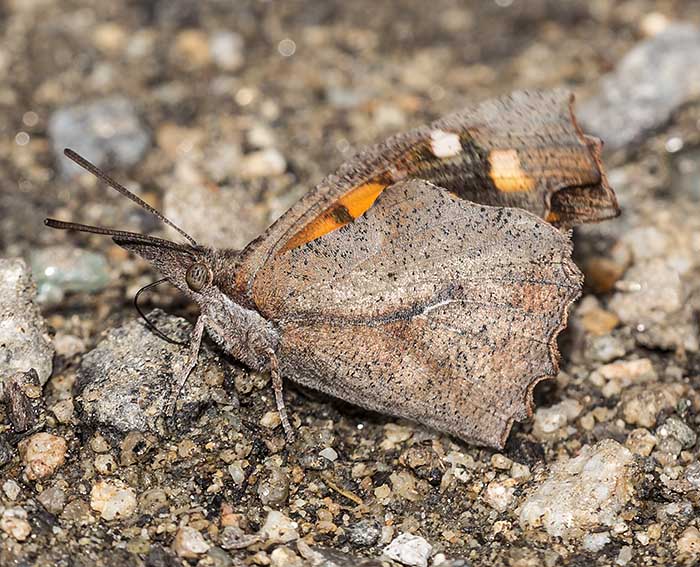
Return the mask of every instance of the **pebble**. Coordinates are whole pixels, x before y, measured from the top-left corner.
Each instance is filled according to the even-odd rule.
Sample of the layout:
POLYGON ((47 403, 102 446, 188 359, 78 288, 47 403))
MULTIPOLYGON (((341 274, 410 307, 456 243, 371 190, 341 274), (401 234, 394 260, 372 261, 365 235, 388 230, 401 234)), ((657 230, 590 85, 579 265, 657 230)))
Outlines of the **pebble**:
POLYGON ((532 475, 530 469, 527 465, 516 462, 514 462, 510 470, 511 477, 516 480, 520 482, 526 481, 530 479, 532 475))
POLYGON ((682 420, 675 416, 670 416, 663 424, 657 428, 656 433, 657 437, 663 440, 663 439, 672 438, 678 441, 684 449, 688 449, 694 446, 697 440, 697 434, 682 420))
POLYGON ((696 490, 700 489, 700 462, 694 461, 687 466, 685 473, 685 478, 692 487, 692 488, 696 490))
POLYGON ((0 518, 0 529, 12 537, 16 540, 21 542, 26 540, 29 536, 32 530, 31 526, 27 520, 27 512, 23 509, 19 507, 5 509, 0 518))
POLYGON ((278 547, 272 551, 270 555, 271 567, 304 567, 305 563, 296 553, 287 547, 278 547))
POLYGON ((298 525, 281 512, 272 509, 268 514, 264 523, 260 531, 262 537, 269 542, 284 544, 299 539, 298 525))
POLYGON ((66 501, 66 495, 65 488, 68 488, 64 481, 59 481, 54 485, 44 490, 39 494, 38 499, 41 504, 46 510, 48 512, 54 515, 59 515, 64 509, 66 501))
POLYGON ((69 423, 74 413, 74 403, 72 398, 67 398, 69 399, 62 400, 53 405, 50 409, 56 418, 59 423, 64 424, 69 423))
POLYGON ((358 547, 370 547, 374 545, 378 542, 381 535, 381 530, 378 524, 372 520, 364 519, 357 522, 351 523, 345 530, 349 540, 352 544, 358 547))
POLYGON ((393 493, 400 497, 412 502, 416 502, 420 500, 421 496, 418 490, 415 476, 407 471, 398 471, 391 473, 390 478, 393 493))
POLYGON ((383 553, 389 558, 402 564, 411 567, 427 567, 429 558, 432 552, 432 545, 426 541, 423 537, 407 533, 402 533, 392 540, 390 544, 383 549, 383 553))
POLYGON ((582 538, 582 546, 584 550, 594 553, 598 552, 604 548, 610 541, 610 536, 609 532, 605 531, 601 532, 585 534, 582 538))
POLYGON ((319 456, 323 457, 329 461, 334 462, 338 459, 338 453, 332 447, 329 447, 325 448, 319 452, 319 456))
POLYGON ((657 380, 657 375, 650 360, 646 358, 636 360, 616 362, 602 366, 592 373, 590 377, 591 382, 600 387, 603 395, 607 398, 619 395, 622 390, 633 384, 645 383, 657 380))
POLYGON ((682 384, 667 384, 661 383, 647 386, 636 386, 624 392, 621 401, 623 418, 628 424, 649 428, 655 427, 657 417, 660 412, 674 408, 683 396, 685 389, 682 384))
MULTIPOLYGON (((77 373, 77 386, 81 390, 82 417, 89 422, 102 424, 121 432, 162 431, 158 420, 163 414, 170 399, 175 377, 188 360, 182 347, 164 341, 153 333, 138 319, 119 327, 111 329, 92 351, 84 356, 77 373)), ((208 346, 203 344, 198 356, 198 362, 177 399, 175 422, 186 423, 197 415, 206 404, 211 403, 210 387, 223 384, 223 369, 208 346)), ((176 340, 187 341, 191 325, 183 319, 156 310, 147 316, 164 333, 176 340)))
POLYGON ((116 479, 109 481, 98 481, 92 488, 90 495, 90 505, 92 509, 100 513, 101 517, 105 520, 121 519, 130 517, 134 512, 136 508, 137 502, 134 490, 123 483, 122 481, 116 479))
POLYGON ((117 464, 114 458, 111 454, 100 454, 95 457, 94 463, 95 469, 99 474, 104 475, 112 475, 117 469, 117 464))
POLYGON ((62 301, 66 292, 96 292, 105 288, 110 280, 107 261, 103 255, 71 246, 50 246, 32 251, 30 259, 32 271, 37 283, 37 302, 45 304, 56 304, 62 301))
POLYGON ((521 508, 519 519, 523 527, 543 527, 552 537, 570 537, 601 526, 613 526, 618 520, 618 514, 633 496, 633 454, 614 440, 606 439, 592 446, 584 446, 577 457, 561 459, 552 464, 544 481, 528 494, 521 508))
POLYGON ((287 168, 286 158, 275 148, 268 148, 252 152, 243 156, 240 166, 240 176, 244 179, 252 179, 264 177, 273 177, 283 174, 287 168))
POLYGON ((507 479, 503 481, 492 481, 487 486, 484 495, 484 501, 495 510, 499 512, 503 512, 510 508, 514 500, 515 492, 515 487, 518 482, 513 479, 507 479))
POLYGON ((625 446, 633 453, 640 456, 645 457, 649 456, 657 443, 657 438, 648 430, 644 428, 637 428, 630 432, 625 442, 625 446))
POLYGON ((83 172, 82 168, 63 156, 63 149, 69 147, 99 167, 109 164, 115 167, 125 169, 138 163, 146 152, 150 143, 150 137, 130 100, 121 96, 114 96, 91 102, 58 109, 49 117, 48 132, 57 166, 64 177, 70 177, 83 172))
POLYGON ((700 71, 695 63, 700 57, 700 33, 693 25, 678 23, 669 25, 661 32, 643 41, 627 53, 612 72, 601 81, 600 92, 579 107, 577 114, 583 129, 605 140, 606 146, 614 150, 625 146, 637 140, 645 133, 667 122, 673 112, 697 92, 697 86, 700 82, 700 71))
POLYGON ((281 425, 281 419, 278 411, 267 411, 261 418, 259 423, 263 427, 269 429, 275 429, 281 425))
POLYGON ((535 413, 533 425, 533 435, 539 440, 545 441, 560 438, 562 431, 568 424, 579 416, 583 408, 578 401, 572 399, 568 399, 548 408, 538 408, 535 413))
POLYGON ((285 502, 289 495, 289 485, 290 481, 288 471, 285 467, 281 467, 276 465, 267 465, 269 472, 269 476, 259 484, 257 492, 261 502, 267 506, 277 506, 285 502))
POLYGON ((243 52, 244 42, 242 36, 234 32, 226 31, 213 33, 209 41, 209 48, 213 59, 216 65, 223 70, 228 71, 233 71, 241 67, 244 62, 244 56, 243 52))
POLYGON ((0 382, 4 376, 18 372, 26 372, 34 368, 42 385, 48 381, 52 371, 54 350, 47 332, 46 324, 35 302, 36 290, 30 271, 22 259, 0 259, 0 342, 3 352, 0 358, 0 382))
POLYGON ((178 531, 173 541, 173 549, 178 556, 188 559, 192 558, 196 558, 200 555, 207 553, 211 546, 206 541, 199 531, 189 526, 183 526, 178 531))
POLYGON ((688 351, 697 351, 700 347, 700 343, 691 310, 687 309, 688 299, 688 288, 684 283, 677 265, 669 257, 658 257, 647 260, 640 260, 626 271, 625 280, 632 283, 631 290, 617 291, 610 300, 609 305, 623 323, 637 331, 637 340, 645 346, 667 350, 684 349, 688 351))
POLYGON ((25 465, 25 474, 28 480, 38 480, 50 477, 55 471, 60 466, 64 463, 67 450, 67 444, 64 438, 44 432, 39 432, 24 440, 19 445, 19 450, 22 460, 25 465))
POLYGON ((683 554, 696 555, 700 555, 700 530, 694 526, 690 526, 684 530, 677 542, 677 548, 679 553, 683 554))
POLYGON ((630 546, 623 546, 620 550, 617 557, 615 561, 616 565, 624 566, 628 564, 632 560, 633 556, 633 548, 630 546))
POLYGON ((185 29, 177 35, 171 49, 171 56, 178 66, 186 70, 196 70, 206 67, 211 61, 210 42, 205 32, 197 29, 185 29))
POLYGON ((19 495, 21 491, 21 489, 17 482, 12 479, 8 479, 3 483, 2 488, 7 498, 11 501, 15 501, 19 495))

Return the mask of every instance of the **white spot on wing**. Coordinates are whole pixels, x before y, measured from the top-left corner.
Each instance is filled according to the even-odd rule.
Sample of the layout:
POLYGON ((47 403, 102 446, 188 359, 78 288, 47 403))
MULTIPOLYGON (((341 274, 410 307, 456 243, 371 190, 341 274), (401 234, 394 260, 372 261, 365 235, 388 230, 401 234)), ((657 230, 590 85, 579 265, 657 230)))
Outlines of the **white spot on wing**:
POLYGON ((441 130, 435 130, 431 132, 431 140, 430 145, 432 153, 439 158, 448 158, 458 155, 462 150, 459 135, 455 133, 448 132, 441 130))
POLYGON ((423 316, 427 315, 432 311, 439 308, 450 304, 454 302, 453 298, 448 300, 444 300, 435 304, 426 306, 421 314, 423 316))

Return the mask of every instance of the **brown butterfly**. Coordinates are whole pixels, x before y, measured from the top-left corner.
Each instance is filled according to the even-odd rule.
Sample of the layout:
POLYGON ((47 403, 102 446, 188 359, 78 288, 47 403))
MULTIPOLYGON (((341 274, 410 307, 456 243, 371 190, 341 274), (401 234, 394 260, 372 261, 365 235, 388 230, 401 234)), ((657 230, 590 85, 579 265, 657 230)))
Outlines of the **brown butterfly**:
POLYGON ((146 235, 47 219, 47 226, 110 235, 117 244, 147 260, 202 310, 192 333, 188 365, 177 378, 173 401, 195 364, 204 330, 225 351, 252 369, 271 372, 279 412, 289 440, 293 439, 282 396, 282 377, 375 411, 411 419, 471 442, 502 448, 513 422, 530 416, 534 384, 558 372, 557 334, 565 327, 568 307, 581 291, 581 275, 571 258, 570 236, 556 228, 613 217, 620 211, 600 166, 600 141, 583 135, 573 119, 570 95, 562 91, 520 92, 476 106, 390 139, 357 155, 313 189, 243 251, 206 249, 154 209, 68 149, 66 155, 177 230, 190 243, 180 244, 146 235))

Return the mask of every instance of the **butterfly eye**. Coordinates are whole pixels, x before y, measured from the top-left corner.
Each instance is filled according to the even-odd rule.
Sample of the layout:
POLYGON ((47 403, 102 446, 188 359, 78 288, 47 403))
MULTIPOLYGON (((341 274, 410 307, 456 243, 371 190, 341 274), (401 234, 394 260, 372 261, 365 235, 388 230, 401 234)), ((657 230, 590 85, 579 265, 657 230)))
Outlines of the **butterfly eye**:
POLYGON ((186 273, 186 280, 187 284, 191 290, 196 292, 200 291, 209 283, 211 274, 209 269, 204 263, 195 263, 189 267, 186 273))

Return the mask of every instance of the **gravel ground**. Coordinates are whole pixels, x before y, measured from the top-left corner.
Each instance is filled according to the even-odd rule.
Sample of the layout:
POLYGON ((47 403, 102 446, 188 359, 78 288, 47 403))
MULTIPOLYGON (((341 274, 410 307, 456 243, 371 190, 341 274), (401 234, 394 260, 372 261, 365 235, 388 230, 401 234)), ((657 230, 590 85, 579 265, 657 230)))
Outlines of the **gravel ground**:
MULTIPOLYGON (((0 5, 0 374, 0 565, 9 565, 290 565, 504 565, 513 566, 693 564, 700 556, 700 468, 697 432, 700 421, 700 99, 700 6, 697 2, 632 0, 624 2, 544 1, 426 2, 189 2, 178 0, 115 2, 10 0, 0 5), (60 153, 68 145, 98 163, 204 243, 241 248, 325 175, 361 146, 479 100, 514 89, 567 86, 577 94, 582 125, 608 142, 605 160, 624 212, 621 218, 575 231, 575 255, 587 283, 561 339, 563 368, 556 380, 538 387, 535 417, 515 428, 503 452, 474 447, 411 423, 375 415, 287 384, 286 401, 299 439, 286 445, 267 374, 251 373, 206 344, 172 420, 163 411, 169 383, 184 360, 183 348, 161 341, 140 323, 130 303, 137 290, 157 277, 106 239, 51 231, 41 223, 48 216, 169 236, 150 216, 78 172, 60 153)), ((183 341, 197 312, 164 285, 142 299, 161 329, 183 341)))

